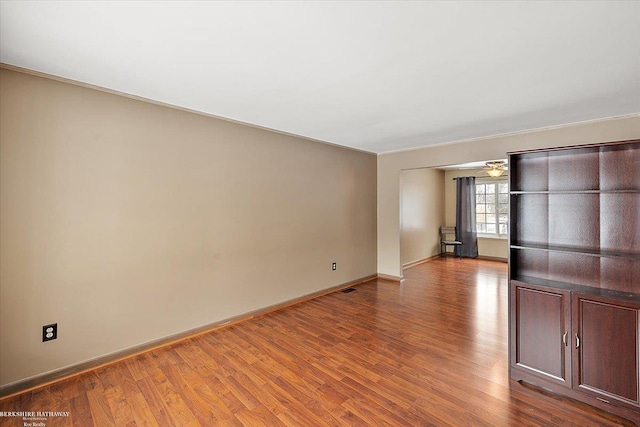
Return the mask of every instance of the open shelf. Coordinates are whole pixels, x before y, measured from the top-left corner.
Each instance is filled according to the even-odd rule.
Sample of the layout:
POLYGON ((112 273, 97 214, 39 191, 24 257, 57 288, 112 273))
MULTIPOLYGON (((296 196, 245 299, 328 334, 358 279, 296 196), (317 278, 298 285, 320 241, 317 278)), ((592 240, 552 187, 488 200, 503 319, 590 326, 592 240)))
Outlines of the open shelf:
POLYGON ((576 148, 545 150, 510 154, 510 245, 511 277, 524 276, 544 280, 640 294, 640 140, 623 143, 603 144, 576 148))
POLYGON ((558 246, 535 244, 512 244, 510 248, 514 249, 529 250, 551 252, 557 252, 573 254, 577 254, 598 257, 628 258, 640 261, 640 253, 636 252, 626 252, 598 249, 586 248, 571 246, 558 246))
POLYGON ((639 294, 638 289, 640 282, 640 255, 612 253, 598 254, 573 248, 569 251, 557 250, 559 248, 512 246, 510 250, 511 278, 522 276, 535 277, 542 280, 549 280, 563 283, 584 285, 590 287, 628 292, 639 294))
POLYGON ((631 189, 629 190, 573 190, 543 191, 510 191, 511 196, 512 195, 544 194, 548 195, 551 194, 640 194, 640 190, 635 190, 631 189))
POLYGON ((632 141, 624 143, 601 144, 592 146, 544 150, 515 154, 510 157, 511 194, 536 193, 553 194, 615 192, 640 192, 640 141, 632 141))

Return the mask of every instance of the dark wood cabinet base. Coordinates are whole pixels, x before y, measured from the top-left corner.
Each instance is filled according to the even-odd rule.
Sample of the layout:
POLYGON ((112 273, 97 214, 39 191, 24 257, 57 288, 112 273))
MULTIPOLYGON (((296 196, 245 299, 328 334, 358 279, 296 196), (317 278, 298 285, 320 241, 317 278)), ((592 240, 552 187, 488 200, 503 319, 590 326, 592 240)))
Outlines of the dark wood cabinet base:
POLYGON ((616 415, 625 419, 637 426, 640 426, 640 414, 635 410, 614 403, 601 401, 601 400, 587 395, 577 390, 570 389, 551 381, 546 381, 534 375, 524 372, 512 367, 510 370, 510 377, 516 386, 531 387, 550 394, 556 399, 569 398, 589 405, 616 415))

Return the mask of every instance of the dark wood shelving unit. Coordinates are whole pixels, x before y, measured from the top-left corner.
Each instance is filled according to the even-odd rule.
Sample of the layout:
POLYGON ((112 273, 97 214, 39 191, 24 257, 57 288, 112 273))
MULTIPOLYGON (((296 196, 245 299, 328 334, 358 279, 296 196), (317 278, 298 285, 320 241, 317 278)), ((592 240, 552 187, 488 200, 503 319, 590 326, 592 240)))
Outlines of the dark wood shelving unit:
POLYGON ((510 288, 510 376, 577 399, 628 418, 640 425, 640 140, 510 153, 510 243, 509 266, 510 288))

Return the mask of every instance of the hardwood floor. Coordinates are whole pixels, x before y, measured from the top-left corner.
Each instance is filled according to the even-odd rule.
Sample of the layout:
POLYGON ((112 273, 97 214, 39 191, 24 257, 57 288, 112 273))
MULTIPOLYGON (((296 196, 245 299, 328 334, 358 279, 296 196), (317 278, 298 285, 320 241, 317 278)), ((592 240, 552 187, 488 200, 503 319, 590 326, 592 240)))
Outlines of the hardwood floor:
MULTIPOLYGON (((335 425, 390 426, 601 426, 634 425, 627 421, 570 399, 554 396, 509 380, 507 360, 507 264, 490 261, 449 258, 423 263, 406 271, 403 284, 378 279, 357 286, 354 293, 337 292, 162 348, 0 402, 0 411, 66 411, 69 417, 47 417, 46 426, 68 425, 259 426, 330 426, 335 425)), ((2 426, 23 426, 23 418, 0 418, 2 426)))

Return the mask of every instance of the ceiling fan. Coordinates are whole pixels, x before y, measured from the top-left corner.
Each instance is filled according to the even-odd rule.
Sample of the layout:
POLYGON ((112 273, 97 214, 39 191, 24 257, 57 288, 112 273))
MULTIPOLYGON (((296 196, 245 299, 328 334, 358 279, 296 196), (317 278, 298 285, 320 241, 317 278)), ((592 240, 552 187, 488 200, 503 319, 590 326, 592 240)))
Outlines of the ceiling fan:
POLYGON ((502 176, 508 169, 508 164, 504 161, 493 161, 489 162, 486 162, 486 166, 482 169, 490 176, 496 178, 502 176))

